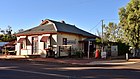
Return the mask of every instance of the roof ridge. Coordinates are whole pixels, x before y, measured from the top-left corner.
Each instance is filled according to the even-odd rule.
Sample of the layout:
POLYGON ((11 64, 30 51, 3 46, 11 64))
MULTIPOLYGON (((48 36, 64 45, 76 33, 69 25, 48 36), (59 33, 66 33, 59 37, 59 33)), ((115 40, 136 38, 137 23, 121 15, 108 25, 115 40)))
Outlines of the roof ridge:
MULTIPOLYGON (((57 28, 57 23, 59 23, 70 27, 78 29, 77 30, 77 32, 75 32, 76 34, 79 30, 82 34, 85 33, 86 33, 90 35, 97 36, 89 32, 77 27, 76 25, 72 25, 67 23, 63 23, 59 21, 47 19, 44 20, 48 20, 54 23, 55 24, 57 29, 60 27, 58 26, 57 28)), ((70 29, 69 28, 69 30, 70 30, 70 29)), ((61 29, 61 31, 62 31, 62 30, 61 29)))
POLYGON ((77 26, 64 22, 66 23, 63 23, 59 21, 48 19, 44 19, 47 20, 48 20, 54 23, 55 22, 68 25, 76 27, 77 26))

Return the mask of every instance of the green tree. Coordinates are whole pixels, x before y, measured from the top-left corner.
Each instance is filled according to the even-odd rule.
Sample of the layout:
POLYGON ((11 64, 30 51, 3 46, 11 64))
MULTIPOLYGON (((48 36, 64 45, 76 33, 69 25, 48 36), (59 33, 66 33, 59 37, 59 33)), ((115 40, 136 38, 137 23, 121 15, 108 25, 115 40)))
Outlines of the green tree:
POLYGON ((0 35, 0 42, 2 42, 2 39, 3 35, 1 33, 0 35))
POLYGON ((130 0, 130 2, 125 6, 127 7, 124 7, 120 8, 119 13, 120 21, 119 25, 120 24, 122 31, 123 35, 122 40, 123 38, 124 43, 128 44, 133 47, 135 48, 139 48, 140 46, 140 0, 130 0))
POLYGON ((114 42, 118 42, 120 40, 119 33, 120 27, 116 24, 112 22, 111 21, 108 25, 108 26, 103 25, 105 26, 103 27, 104 29, 103 35, 104 33, 103 38, 105 42, 111 41, 114 42))
POLYGON ((16 35, 15 37, 12 33, 12 27, 8 26, 9 27, 5 30, 1 30, 1 33, 3 33, 3 36, 2 34, 0 40, 4 42, 7 42, 12 41, 16 39, 16 35))
POLYGON ((98 29, 97 32, 97 33, 100 38, 96 38, 96 43, 101 43, 101 38, 102 36, 100 32, 99 31, 98 29))

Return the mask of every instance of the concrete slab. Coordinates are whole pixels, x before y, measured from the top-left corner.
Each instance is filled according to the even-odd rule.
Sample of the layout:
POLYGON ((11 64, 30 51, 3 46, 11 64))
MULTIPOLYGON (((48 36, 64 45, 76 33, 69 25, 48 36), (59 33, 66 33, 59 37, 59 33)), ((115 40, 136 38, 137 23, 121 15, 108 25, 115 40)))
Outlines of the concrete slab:
POLYGON ((0 59, 17 59, 24 58, 28 58, 28 56, 19 55, 21 56, 13 55, 2 55, 1 57, 0 55, 0 59))

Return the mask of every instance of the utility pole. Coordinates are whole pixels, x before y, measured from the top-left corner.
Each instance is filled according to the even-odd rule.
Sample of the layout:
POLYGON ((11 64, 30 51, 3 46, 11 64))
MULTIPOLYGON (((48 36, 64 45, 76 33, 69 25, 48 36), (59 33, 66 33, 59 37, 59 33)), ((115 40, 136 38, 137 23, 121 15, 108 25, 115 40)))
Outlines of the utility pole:
POLYGON ((102 46, 102 53, 103 51, 103 30, 104 22, 103 24, 104 20, 100 20, 102 21, 102 40, 101 38, 102 46))

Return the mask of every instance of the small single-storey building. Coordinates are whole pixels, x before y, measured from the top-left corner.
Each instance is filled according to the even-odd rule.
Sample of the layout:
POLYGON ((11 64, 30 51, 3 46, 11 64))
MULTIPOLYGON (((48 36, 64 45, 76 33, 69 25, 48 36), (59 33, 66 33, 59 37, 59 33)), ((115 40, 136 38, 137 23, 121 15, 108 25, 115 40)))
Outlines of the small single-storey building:
POLYGON ((67 56, 74 54, 75 51, 82 51, 86 56, 88 51, 88 46, 90 43, 90 52, 93 52, 95 50, 96 46, 94 43, 96 38, 98 38, 98 36, 97 36, 85 31, 78 28, 74 25, 72 25, 68 24, 63 21, 60 22, 52 20, 46 19, 47 20, 42 20, 42 23, 40 25, 30 29, 24 31, 16 34, 17 38, 17 40, 16 49, 15 49, 17 53, 15 54, 20 55, 41 55, 43 57, 50 56, 54 57, 67 56), (88 40, 92 40, 89 44, 88 40))

